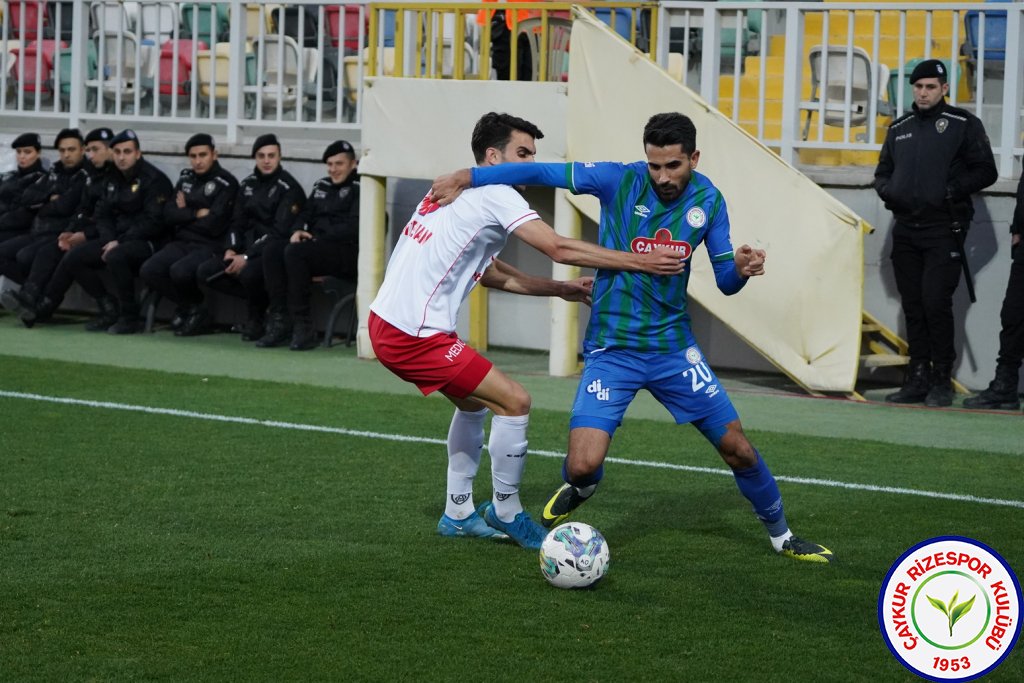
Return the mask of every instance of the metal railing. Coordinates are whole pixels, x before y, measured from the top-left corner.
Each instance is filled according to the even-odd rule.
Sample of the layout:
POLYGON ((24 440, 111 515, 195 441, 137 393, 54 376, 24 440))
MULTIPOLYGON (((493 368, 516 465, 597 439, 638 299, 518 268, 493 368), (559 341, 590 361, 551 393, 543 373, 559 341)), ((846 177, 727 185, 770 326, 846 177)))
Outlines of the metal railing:
MULTIPOLYGON (((435 3, 419 1, 370 3, 363 0, 327 5, 315 0, 289 2, 161 0, 157 2, 27 2, 8 2, 0 27, 0 115, 69 121, 116 117, 119 121, 220 131, 226 141, 238 140, 240 127, 355 130, 362 125, 362 86, 366 76, 460 79, 494 79, 491 14, 498 8, 507 12, 508 78, 556 81, 566 79, 572 3, 435 3)), ((581 4, 789 162, 813 163, 816 154, 860 155, 869 161, 879 148, 888 122, 910 107, 907 80, 913 59, 936 57, 946 60, 952 71, 950 102, 976 113, 986 125, 1003 177, 1016 176, 1023 151, 1021 113, 1024 107, 1024 3, 809 3, 740 1, 725 3, 667 0, 661 3, 593 2, 581 4), (816 90, 812 84, 810 56, 814 48, 820 56, 816 90), (866 63, 867 78, 860 83, 857 68, 866 63)))
POLYGON ((949 102, 977 114, 985 124, 1003 177, 1014 177, 1020 172, 1024 74, 1024 5, 1020 3, 834 3, 747 2, 711 3, 668 0, 660 4, 661 12, 658 60, 660 64, 682 63, 680 79, 791 163, 814 157, 814 150, 861 153, 868 159, 880 148, 889 120, 909 110, 912 103, 908 80, 914 59, 943 59, 951 69, 949 102), (839 74, 832 79, 824 69, 818 74, 819 90, 812 93, 810 54, 815 47, 837 59, 823 61, 839 74), (868 84, 856 82, 855 60, 868 62, 868 84), (834 90, 830 96, 824 92, 831 80, 834 90))

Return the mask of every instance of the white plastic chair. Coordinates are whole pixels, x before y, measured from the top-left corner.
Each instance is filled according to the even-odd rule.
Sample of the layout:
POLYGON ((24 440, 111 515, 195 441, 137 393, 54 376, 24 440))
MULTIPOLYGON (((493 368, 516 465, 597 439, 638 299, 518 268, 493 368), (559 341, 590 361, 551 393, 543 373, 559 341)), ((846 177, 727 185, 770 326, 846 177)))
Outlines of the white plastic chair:
POLYGON ((813 114, 824 111, 822 121, 826 126, 845 127, 848 116, 850 128, 866 125, 872 114, 872 102, 875 116, 891 115, 891 107, 882 97, 889 80, 889 68, 883 64, 873 64, 865 49, 853 46, 829 46, 825 57, 825 49, 819 45, 811 48, 808 54, 811 72, 812 91, 810 100, 801 102, 800 109, 806 111, 803 139, 807 139, 813 114), (849 85, 850 103, 847 108, 847 89, 849 85))

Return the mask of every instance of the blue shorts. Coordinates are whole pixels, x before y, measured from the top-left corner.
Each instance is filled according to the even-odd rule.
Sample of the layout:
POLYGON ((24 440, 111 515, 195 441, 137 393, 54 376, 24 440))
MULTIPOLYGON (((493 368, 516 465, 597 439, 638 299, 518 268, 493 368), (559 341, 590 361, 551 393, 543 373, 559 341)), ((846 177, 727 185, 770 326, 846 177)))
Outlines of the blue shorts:
POLYGON ((634 352, 620 349, 598 350, 585 354, 583 371, 572 410, 570 428, 587 427, 599 429, 613 435, 638 390, 647 389, 670 413, 678 424, 692 423, 705 433, 739 418, 725 390, 707 363, 698 346, 694 345, 682 351, 668 354, 634 352))

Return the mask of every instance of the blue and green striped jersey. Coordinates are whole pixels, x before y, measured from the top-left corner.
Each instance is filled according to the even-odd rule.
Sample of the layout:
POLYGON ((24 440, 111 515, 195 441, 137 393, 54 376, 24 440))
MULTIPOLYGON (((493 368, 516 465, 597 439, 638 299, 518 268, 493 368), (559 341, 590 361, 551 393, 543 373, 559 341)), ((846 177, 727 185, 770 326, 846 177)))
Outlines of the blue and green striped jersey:
MULTIPOLYGON (((681 197, 664 204, 652 186, 645 161, 628 164, 609 162, 578 162, 567 164, 518 163, 473 168, 473 186, 500 183, 548 185, 567 188, 574 193, 598 196, 602 208, 597 242, 606 248, 641 253, 662 244, 681 251, 689 262, 695 247, 704 242, 714 268, 718 287, 726 294, 736 293, 745 283, 734 266, 729 220, 723 196, 707 177, 695 171, 681 197)), ((690 268, 676 276, 659 276, 624 271, 598 270, 595 277, 592 308, 585 341, 585 349, 620 348, 652 353, 668 353, 682 350, 694 344, 686 293, 690 268)))

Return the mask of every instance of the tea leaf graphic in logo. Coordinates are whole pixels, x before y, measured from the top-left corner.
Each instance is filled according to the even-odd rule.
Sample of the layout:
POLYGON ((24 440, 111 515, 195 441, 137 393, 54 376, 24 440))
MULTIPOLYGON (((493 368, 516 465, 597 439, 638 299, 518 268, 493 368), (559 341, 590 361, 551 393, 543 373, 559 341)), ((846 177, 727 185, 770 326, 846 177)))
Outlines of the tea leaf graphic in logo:
POLYGON ((956 591, 950 601, 948 606, 940 600, 926 595, 927 598, 932 605, 944 613, 947 617, 948 623, 949 635, 952 636, 953 626, 972 608, 977 596, 973 596, 968 600, 961 603, 957 604, 958 595, 958 591, 956 591))

